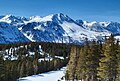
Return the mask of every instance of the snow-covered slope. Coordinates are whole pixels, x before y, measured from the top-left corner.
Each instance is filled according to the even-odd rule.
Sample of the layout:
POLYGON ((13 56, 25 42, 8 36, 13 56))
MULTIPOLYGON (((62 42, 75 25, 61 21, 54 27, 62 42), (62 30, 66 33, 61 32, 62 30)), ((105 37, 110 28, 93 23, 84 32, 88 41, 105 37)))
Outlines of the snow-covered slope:
POLYGON ((97 21, 90 22, 79 20, 74 20, 68 16, 61 13, 57 14, 52 14, 45 17, 35 16, 33 16, 29 18, 22 17, 18 17, 11 15, 0 16, 0 36, 1 41, 0 43, 18 42, 20 41, 20 42, 24 41, 24 42, 28 41, 27 39, 29 39, 29 41, 35 42, 43 41, 52 42, 57 42, 62 43, 60 42, 69 43, 83 43, 85 38, 88 38, 88 40, 101 40, 105 35, 108 36, 112 33, 113 34, 115 34, 115 36, 119 36, 120 34, 120 24, 116 22, 95 22, 97 21), (5 24, 9 27, 7 27, 3 24, 5 24), (23 40, 24 39, 26 40, 23 40))
POLYGON ((18 81, 56 81, 60 80, 61 81, 65 81, 60 79, 65 75, 65 73, 66 67, 61 68, 63 69, 57 71, 53 71, 49 72, 36 75, 26 77, 18 79, 20 80, 18 81))

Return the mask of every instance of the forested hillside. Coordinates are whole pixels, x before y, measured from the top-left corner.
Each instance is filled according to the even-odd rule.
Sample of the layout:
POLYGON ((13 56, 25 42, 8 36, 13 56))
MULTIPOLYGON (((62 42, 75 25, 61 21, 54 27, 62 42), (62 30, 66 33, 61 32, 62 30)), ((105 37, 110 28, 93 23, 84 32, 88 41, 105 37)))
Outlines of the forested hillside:
POLYGON ((15 81, 21 77, 29 76, 32 75, 37 74, 54 70, 58 70, 59 69, 67 64, 70 51, 70 49, 71 45, 55 43, 43 42, 30 43, 32 42, 28 43, 22 43, 6 44, 1 44, 0 47, 0 81, 15 81))
POLYGON ((119 41, 115 41, 113 35, 112 35, 108 38, 109 37, 105 37, 105 41, 103 42, 99 41, 99 42, 94 41, 93 40, 91 44, 88 43, 87 38, 85 44, 82 48, 81 48, 77 46, 72 46, 71 48, 70 59, 68 64, 66 73, 65 78, 66 80, 70 80, 74 81, 74 80, 91 81, 120 81, 120 48, 119 41))

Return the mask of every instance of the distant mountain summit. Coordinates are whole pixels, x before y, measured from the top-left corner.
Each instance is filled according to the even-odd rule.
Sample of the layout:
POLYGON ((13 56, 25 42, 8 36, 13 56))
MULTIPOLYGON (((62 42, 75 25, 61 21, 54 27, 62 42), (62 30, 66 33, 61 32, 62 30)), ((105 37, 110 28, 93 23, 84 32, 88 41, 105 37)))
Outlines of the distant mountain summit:
POLYGON ((35 16, 33 16, 29 18, 22 17, 18 17, 11 15, 0 16, 0 43, 6 43, 23 42, 30 42, 28 41, 34 42, 38 42, 42 41, 47 42, 71 43, 79 43, 77 44, 83 43, 85 38, 88 38, 89 41, 94 40, 102 40, 105 35, 108 36, 111 34, 113 34, 119 38, 120 34, 120 23, 114 22, 99 22, 93 21, 95 22, 90 22, 79 20, 75 20, 66 15, 60 13, 58 14, 52 14, 45 17, 35 16))

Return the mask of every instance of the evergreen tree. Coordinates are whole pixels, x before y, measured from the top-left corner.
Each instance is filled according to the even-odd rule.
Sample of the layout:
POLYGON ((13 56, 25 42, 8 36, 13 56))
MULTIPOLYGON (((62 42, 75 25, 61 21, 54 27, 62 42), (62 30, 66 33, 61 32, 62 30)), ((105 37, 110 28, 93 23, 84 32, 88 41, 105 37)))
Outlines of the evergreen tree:
POLYGON ((92 41, 90 48, 90 52, 88 52, 87 59, 87 70, 89 74, 89 76, 91 80, 92 81, 96 81, 97 79, 97 69, 99 65, 99 59, 100 57, 99 48, 95 41, 92 41))
POLYGON ((115 80, 117 72, 116 69, 117 68, 116 65, 117 61, 116 63, 116 53, 114 45, 115 45, 114 38, 111 34, 111 38, 110 36, 109 40, 107 40, 107 41, 104 46, 105 46, 104 49, 103 55, 101 59, 100 60, 99 66, 101 66, 97 69, 99 70, 98 75, 103 81, 107 81, 105 80, 111 81, 115 80))
POLYGON ((117 54, 117 66, 118 64, 117 70, 117 74, 116 81, 120 81, 120 47, 118 39, 116 44, 117 54))
POLYGON ((85 73, 86 81, 88 81, 90 77, 89 62, 90 47, 88 41, 88 39, 86 37, 84 48, 84 55, 86 56, 85 59, 86 63, 85 61, 85 73))
POLYGON ((5 81, 5 77, 6 79, 5 74, 5 70, 4 61, 2 57, 0 55, 0 81, 5 81))
POLYGON ((20 77, 25 77, 27 74, 26 61, 23 61, 21 65, 20 72, 20 77))
POLYGON ((27 74, 26 72, 27 76, 30 75, 34 74, 34 73, 33 69, 34 71, 33 65, 31 61, 27 60, 26 64, 26 68, 27 74))
POLYGON ((38 59, 35 59, 33 62, 34 74, 37 74, 38 70, 38 59))
POLYGON ((86 55, 84 53, 83 48, 81 48, 79 57, 77 61, 76 73, 75 73, 77 78, 75 79, 80 80, 84 81, 86 77, 85 78, 86 70, 86 55))
MULTIPOLYGON (((85 44, 83 48, 83 50, 82 48, 79 54, 79 57, 77 63, 76 71, 76 75, 78 80, 82 79, 82 81, 86 81, 84 80, 88 81, 90 77, 89 63, 89 60, 90 48, 87 38, 86 39, 85 44)), ((80 48, 79 49, 80 51, 80 48)))
POLYGON ((66 75, 67 73, 67 78, 65 79, 70 80, 74 80, 75 78, 75 73, 76 65, 77 63, 76 62, 77 58, 76 60, 77 56, 76 53, 77 55, 76 49, 77 51, 77 47, 76 46, 72 46, 71 49, 70 55, 70 59, 67 67, 67 71, 66 75))

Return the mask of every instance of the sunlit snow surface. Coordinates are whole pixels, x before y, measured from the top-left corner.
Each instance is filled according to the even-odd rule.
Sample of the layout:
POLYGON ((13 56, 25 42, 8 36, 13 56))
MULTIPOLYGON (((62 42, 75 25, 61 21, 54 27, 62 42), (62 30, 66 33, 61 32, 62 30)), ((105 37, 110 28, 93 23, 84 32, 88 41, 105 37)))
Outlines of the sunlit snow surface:
MULTIPOLYGON (((56 71, 52 71, 40 74, 26 77, 21 78, 19 81, 58 81, 59 80, 63 77, 65 73, 66 67, 64 67, 60 70, 56 71)), ((62 81, 63 81, 63 80, 62 79, 62 81)))

